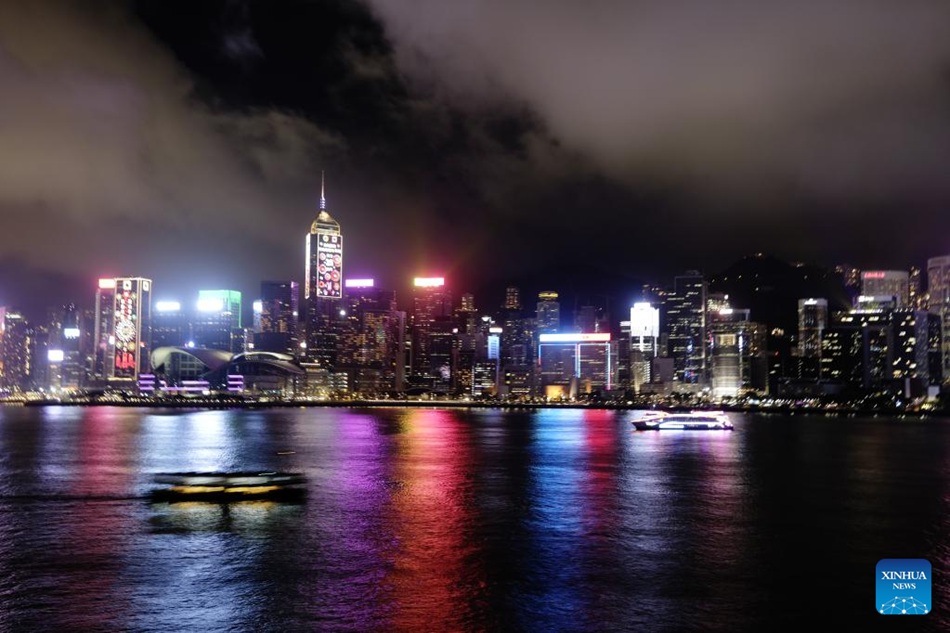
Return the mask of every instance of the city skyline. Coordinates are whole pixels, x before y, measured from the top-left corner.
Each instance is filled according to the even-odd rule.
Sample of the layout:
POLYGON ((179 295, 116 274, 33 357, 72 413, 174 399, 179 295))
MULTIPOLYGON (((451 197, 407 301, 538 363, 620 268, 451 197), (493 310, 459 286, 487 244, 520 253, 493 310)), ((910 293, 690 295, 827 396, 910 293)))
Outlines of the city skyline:
POLYGON ((737 3, 717 8, 714 21, 701 6, 675 8, 607 2, 585 9, 517 2, 508 7, 473 7, 466 24, 423 3, 422 19, 401 2, 207 2, 198 12, 182 3, 143 1, 108 3, 38 2, 0 7, 0 71, 8 99, 0 157, 0 303, 106 275, 149 275, 158 287, 184 294, 188 289, 234 287, 248 294, 262 279, 300 279, 297 238, 318 204, 320 170, 327 170, 327 198, 347 232, 354 276, 373 276, 394 287, 416 274, 443 274, 473 291, 515 283, 572 284, 610 274, 621 280, 659 280, 693 268, 713 275, 738 258, 761 250, 785 259, 899 270, 950 251, 942 232, 949 195, 943 175, 950 132, 945 67, 950 47, 939 28, 950 10, 936 2, 909 10, 877 3, 843 3, 828 11, 809 6, 763 5, 754 12, 737 3), (486 48, 478 33, 492 32, 497 48, 486 48), (551 50, 543 33, 564 44, 551 50))

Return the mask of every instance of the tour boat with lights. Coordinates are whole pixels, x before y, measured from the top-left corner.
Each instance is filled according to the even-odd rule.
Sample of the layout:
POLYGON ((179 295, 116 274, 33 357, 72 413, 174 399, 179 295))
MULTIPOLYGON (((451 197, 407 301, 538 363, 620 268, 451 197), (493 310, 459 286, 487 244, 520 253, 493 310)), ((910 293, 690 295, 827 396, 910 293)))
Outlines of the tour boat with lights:
POLYGON ((304 496, 306 479, 302 474, 294 473, 248 471, 250 472, 193 472, 159 473, 153 477, 154 483, 163 484, 167 487, 152 491, 152 499, 158 501, 208 501, 225 502, 247 500, 277 500, 288 501, 299 500, 304 496))
POLYGON ((733 425, 726 414, 722 412, 698 411, 690 412, 656 412, 650 413, 632 422, 636 430, 733 430, 733 425))

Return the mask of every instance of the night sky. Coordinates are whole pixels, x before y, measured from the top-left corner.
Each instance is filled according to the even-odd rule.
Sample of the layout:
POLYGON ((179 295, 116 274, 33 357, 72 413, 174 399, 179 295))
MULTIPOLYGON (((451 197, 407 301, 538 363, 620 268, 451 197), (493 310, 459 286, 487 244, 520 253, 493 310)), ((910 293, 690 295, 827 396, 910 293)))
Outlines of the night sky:
POLYGON ((400 290, 414 274, 443 273, 458 293, 512 283, 566 290, 596 281, 616 287, 668 279, 687 268, 714 274, 741 257, 760 250, 788 260, 903 269, 950 250, 950 2, 932 1, 851 0, 644 2, 629 0, 326 0, 66 2, 0 0, 0 305, 39 300, 44 292, 89 304, 98 276, 141 275, 156 280, 156 299, 191 297, 199 288, 230 287, 255 295, 261 279, 303 278, 304 235, 317 211, 321 169, 326 171, 328 209, 344 228, 346 277, 369 276, 400 290))

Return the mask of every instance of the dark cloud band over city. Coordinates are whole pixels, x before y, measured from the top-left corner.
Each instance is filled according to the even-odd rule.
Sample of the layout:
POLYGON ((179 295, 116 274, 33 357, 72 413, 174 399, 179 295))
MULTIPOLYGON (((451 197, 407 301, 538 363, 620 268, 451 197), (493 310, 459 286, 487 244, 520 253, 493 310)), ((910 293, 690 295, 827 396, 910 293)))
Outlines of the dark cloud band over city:
POLYGON ((694 267, 712 273, 748 252, 767 251, 789 259, 903 268, 947 252, 950 149, 950 4, 935 1, 737 2, 633 2, 370 0, 193 3, 144 0, 137 2, 5 2, 0 5, 0 202, 1 302, 19 301, 30 277, 93 279, 100 275, 146 275, 175 293, 208 286, 254 289, 261 279, 302 277, 303 235, 316 212, 321 170, 327 173, 329 207, 342 226, 347 246, 346 271, 397 285, 415 274, 436 270, 472 286, 531 280, 555 285, 576 275, 645 279, 694 267))

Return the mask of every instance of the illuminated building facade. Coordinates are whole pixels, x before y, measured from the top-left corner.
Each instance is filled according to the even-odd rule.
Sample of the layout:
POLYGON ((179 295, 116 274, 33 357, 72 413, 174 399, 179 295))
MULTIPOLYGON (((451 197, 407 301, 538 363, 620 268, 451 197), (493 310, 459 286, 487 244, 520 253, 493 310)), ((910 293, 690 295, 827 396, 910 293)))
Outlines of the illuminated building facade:
POLYGON ((373 279, 347 279, 344 286, 343 311, 340 320, 337 371, 347 372, 349 389, 360 394, 369 395, 403 388, 404 379, 405 329, 405 313, 397 309, 395 293, 375 287, 373 279))
POLYGON ((179 301, 167 300, 155 301, 153 306, 152 341, 152 348, 184 346, 190 341, 190 325, 186 314, 179 301))
POLYGON ((924 310, 928 309, 927 295, 922 289, 922 272, 919 266, 911 266, 909 273, 909 302, 908 306, 914 309, 920 310, 924 310))
POLYGON ((244 335, 242 325, 242 296, 240 291, 222 289, 220 290, 199 290, 195 314, 192 321, 192 332, 191 341, 195 347, 226 351, 232 353, 240 353, 244 351, 244 335))
POLYGON ((908 396, 921 395, 928 385, 941 383, 941 377, 938 351, 941 347, 939 317, 922 310, 881 306, 872 308, 835 313, 828 331, 823 339, 822 369, 823 377, 866 390, 887 390, 908 396))
POLYGON ((610 333, 572 333, 558 334, 540 334, 539 339, 537 364, 540 378, 540 389, 547 394, 551 393, 550 387, 566 387, 568 395, 575 396, 579 393, 589 393, 596 390, 610 390, 613 386, 613 370, 611 337, 610 333))
POLYGON ((114 350, 113 317, 114 309, 116 280, 112 278, 99 278, 97 287, 95 305, 94 338, 94 345, 92 373, 94 380, 102 382, 109 378, 114 350))
POLYGON ((47 357, 49 364, 49 387, 55 389, 74 390, 83 385, 85 378, 85 366, 81 347, 82 335, 82 322, 81 313, 75 304, 67 304, 58 312, 50 325, 50 336, 47 357))
POLYGON ((322 185, 318 214, 305 238, 306 254, 305 288, 306 317, 305 321, 306 339, 305 357, 308 362, 317 364, 324 369, 330 370, 335 366, 341 303, 343 292, 343 243, 340 225, 327 211, 324 189, 322 185))
POLYGON ((666 327, 669 333, 670 356, 673 358, 675 379, 681 382, 697 384, 706 382, 706 311, 708 284, 699 272, 691 271, 684 275, 675 277, 673 290, 665 298, 665 307, 666 327))
POLYGON ((501 343, 501 364, 510 385, 514 387, 514 393, 520 393, 524 391, 524 385, 530 382, 530 371, 534 358, 534 319, 526 318, 522 311, 519 288, 509 287, 506 291, 506 297, 503 308, 501 343))
POLYGON ((410 316, 411 362, 411 374, 408 381, 413 385, 440 390, 448 390, 450 386, 451 371, 452 342, 454 325, 452 299, 443 277, 415 277, 413 285, 413 308, 410 316))
POLYGON ((908 271, 876 270, 875 271, 861 271, 861 294, 867 296, 892 296, 896 298, 897 307, 902 308, 910 305, 910 283, 908 271))
POLYGON ((713 398, 735 398, 748 390, 767 394, 768 386, 768 360, 766 350, 767 335, 765 325, 749 321, 749 310, 724 307, 708 315, 707 328, 709 340, 708 358, 710 369, 710 380, 713 398))
POLYGON ((944 378, 950 378, 950 255, 929 258, 927 267, 928 285, 928 309, 941 318, 942 326, 942 374, 944 378))
POLYGON ((136 382, 140 373, 148 373, 150 364, 151 334, 151 299, 152 281, 144 278, 115 278, 114 285, 112 320, 112 334, 109 340, 110 359, 108 380, 114 382, 136 382))
POLYGON ((7 392, 29 390, 29 381, 31 374, 31 328, 26 318, 20 311, 7 309, 3 317, 3 333, 0 339, 0 360, 2 360, 2 373, 0 373, 0 387, 7 392))
POLYGON ((558 293, 553 291, 543 291, 538 294, 538 301, 536 305, 536 326, 538 334, 557 333, 560 329, 560 305, 558 301, 558 293))
POLYGON ((254 349, 258 351, 268 351, 295 355, 299 353, 298 325, 299 315, 299 285, 292 281, 265 281, 261 283, 260 311, 255 310, 255 318, 260 320, 255 328, 254 349))
POLYGON ((630 309, 630 321, 626 323, 626 329, 621 322, 621 331, 626 330, 627 338, 628 372, 627 377, 631 385, 638 394, 642 385, 653 380, 652 371, 653 359, 658 356, 660 331, 660 311, 647 302, 638 302, 630 309))
POLYGON ((799 377, 803 379, 812 379, 816 380, 821 378, 821 363, 822 339, 825 331, 828 326, 828 301, 823 298, 807 298, 798 300, 798 355, 800 366, 799 377))

